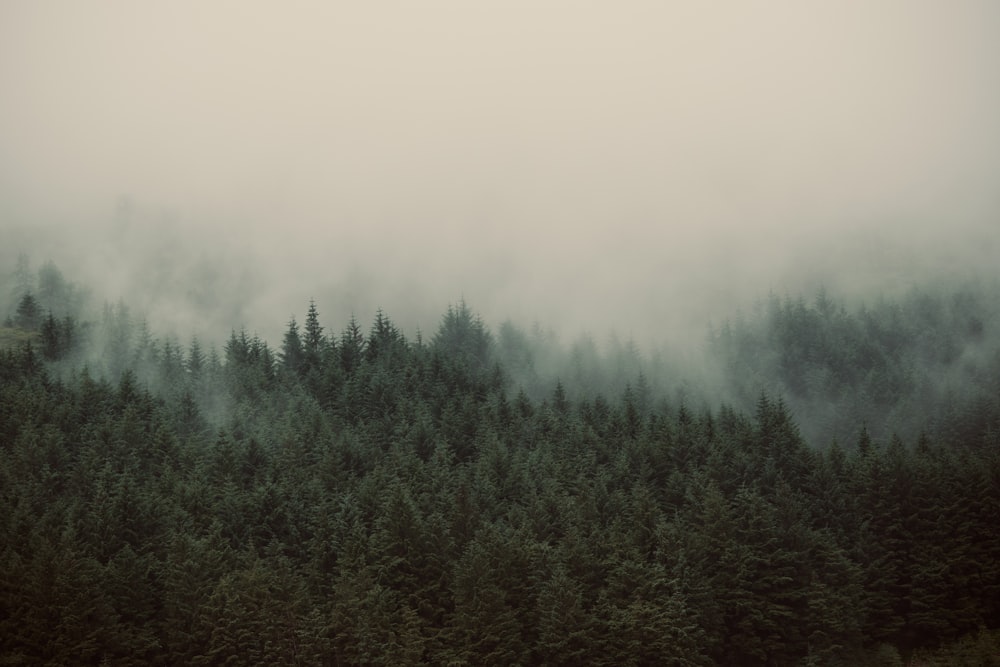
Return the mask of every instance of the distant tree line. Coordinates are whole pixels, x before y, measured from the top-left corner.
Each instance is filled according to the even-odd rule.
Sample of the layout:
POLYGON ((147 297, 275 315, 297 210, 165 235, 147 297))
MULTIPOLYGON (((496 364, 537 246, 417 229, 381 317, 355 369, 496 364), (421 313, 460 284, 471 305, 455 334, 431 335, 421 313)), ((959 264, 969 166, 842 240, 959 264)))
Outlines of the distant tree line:
POLYGON ((912 443, 924 430, 937 439, 996 446, 999 423, 995 419, 1000 410, 1000 298, 1000 285, 974 282, 948 290, 938 287, 912 290, 897 300, 881 299, 874 304, 849 310, 821 291, 813 301, 771 295, 752 317, 744 317, 728 322, 710 337, 710 355, 723 363, 725 391, 738 406, 749 407, 762 388, 785 397, 802 424, 809 440, 818 445, 852 442, 862 422, 876 437, 887 440, 895 434, 912 443))

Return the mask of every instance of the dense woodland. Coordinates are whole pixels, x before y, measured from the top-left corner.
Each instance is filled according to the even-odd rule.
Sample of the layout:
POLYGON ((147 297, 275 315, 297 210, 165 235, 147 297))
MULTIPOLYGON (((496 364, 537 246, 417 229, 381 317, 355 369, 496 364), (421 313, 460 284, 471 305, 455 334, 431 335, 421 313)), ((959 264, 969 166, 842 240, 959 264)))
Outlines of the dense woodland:
POLYGON ((508 322, 493 331, 464 303, 448 308, 432 336, 407 336, 380 310, 371 324, 324 322, 315 303, 273 343, 237 328, 223 345, 159 336, 121 302, 94 313, 88 295, 50 263, 34 273, 24 260, 2 288, 9 304, 0 339, 0 660, 3 664, 492 665, 1000 665, 1000 294, 995 285, 972 283, 849 307, 823 292, 814 298, 774 297, 710 333, 704 349, 719 369, 695 381, 663 375, 669 364, 646 358, 631 345, 558 344, 508 322))

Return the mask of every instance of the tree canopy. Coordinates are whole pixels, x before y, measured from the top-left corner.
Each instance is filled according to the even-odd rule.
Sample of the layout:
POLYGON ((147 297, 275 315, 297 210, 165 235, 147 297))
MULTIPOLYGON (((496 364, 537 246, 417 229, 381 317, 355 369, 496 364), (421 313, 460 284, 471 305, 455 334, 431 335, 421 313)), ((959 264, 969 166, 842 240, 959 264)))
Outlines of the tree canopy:
POLYGON ((732 371, 724 400, 704 401, 670 390, 626 345, 605 359, 582 344, 565 356, 576 373, 550 377, 541 372, 545 339, 505 324, 496 337, 465 303, 448 309, 430 343, 408 340, 385 312, 378 311, 367 335, 353 316, 337 334, 310 301, 302 330, 293 316, 278 348, 243 329, 233 331, 220 353, 192 334, 187 345, 155 335, 122 304, 108 307, 99 325, 54 313, 41 321, 41 339, 0 348, 0 657, 10 664, 212 664, 879 665, 924 660, 931 664, 996 664, 1000 622, 1000 397, 996 319, 976 292, 925 302, 919 295, 849 313, 826 296, 816 303, 774 300, 760 320, 728 325, 711 342, 732 371), (930 391, 918 359, 946 368, 972 346, 984 361, 956 378, 976 378, 961 389, 930 391), (839 406, 834 422, 817 405, 820 395, 839 406), (769 380, 754 387, 739 378, 750 371, 769 380), (632 364, 639 370, 620 385, 614 379, 632 364), (852 391, 870 398, 849 404, 852 391))

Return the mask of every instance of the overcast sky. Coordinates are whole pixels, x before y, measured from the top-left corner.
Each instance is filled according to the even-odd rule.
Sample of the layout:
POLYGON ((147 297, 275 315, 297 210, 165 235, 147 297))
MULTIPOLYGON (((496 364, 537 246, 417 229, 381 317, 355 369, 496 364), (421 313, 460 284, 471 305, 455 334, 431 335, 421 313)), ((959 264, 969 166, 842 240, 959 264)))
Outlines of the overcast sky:
POLYGON ((410 325, 463 296, 488 319, 540 319, 564 331, 619 329, 643 338, 708 314, 705 303, 732 307, 754 294, 798 289, 813 280, 850 288, 858 281, 907 281, 911 268, 976 265, 1000 253, 1000 2, 982 0, 552 1, 185 2, 4 0, 0 9, 0 232, 38 260, 75 256, 83 273, 134 300, 137 286, 162 292, 165 314, 239 298, 223 315, 267 331, 263 316, 282 324, 313 296, 338 327, 351 308, 366 320, 378 305, 410 325))

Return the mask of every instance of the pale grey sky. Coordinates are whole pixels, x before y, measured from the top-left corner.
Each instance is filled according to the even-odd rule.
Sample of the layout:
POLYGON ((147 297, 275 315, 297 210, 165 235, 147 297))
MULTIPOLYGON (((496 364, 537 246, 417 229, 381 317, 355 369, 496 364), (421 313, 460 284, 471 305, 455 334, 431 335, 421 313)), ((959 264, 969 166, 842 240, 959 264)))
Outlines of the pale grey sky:
MULTIPOLYGON (((213 289, 247 287, 240 316, 284 320, 314 295, 328 311, 356 308, 364 318, 378 305, 416 321, 462 296, 489 318, 549 319, 568 328, 648 330, 707 314, 694 303, 734 303, 768 289, 796 289, 803 265, 828 282, 849 283, 885 264, 899 277, 908 266, 982 260, 995 252, 1000 212, 1000 4, 992 0, 751 0, 738 2, 455 0, 343 2, 6 0, 0 6, 0 230, 17 240, 39 231, 54 250, 77 255, 88 271, 127 295, 137 285, 179 284, 206 263, 219 262, 213 289), (131 196, 136 211, 131 226, 112 223, 120 196, 131 196), (871 257, 857 265, 859 247, 871 257)), ((180 313, 193 291, 186 288, 162 307, 180 313)))

